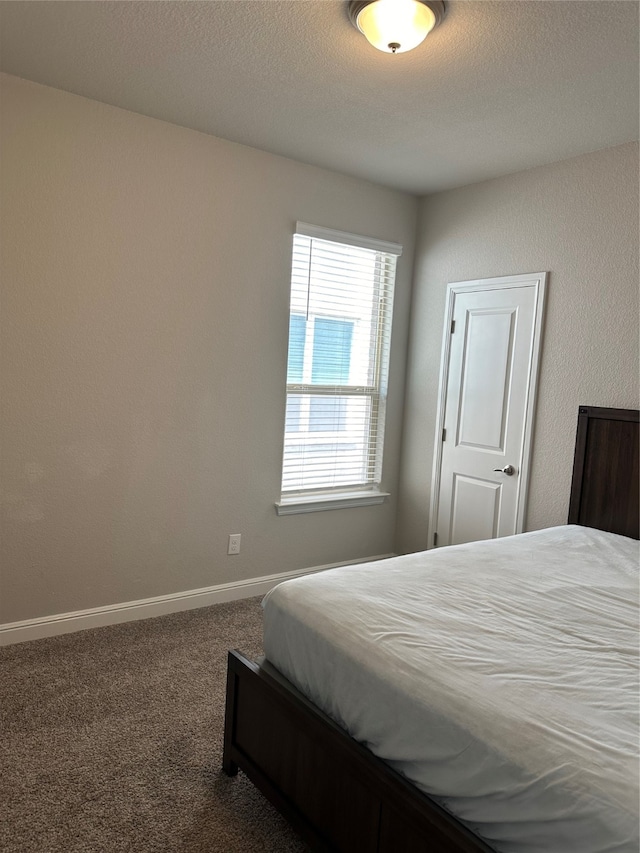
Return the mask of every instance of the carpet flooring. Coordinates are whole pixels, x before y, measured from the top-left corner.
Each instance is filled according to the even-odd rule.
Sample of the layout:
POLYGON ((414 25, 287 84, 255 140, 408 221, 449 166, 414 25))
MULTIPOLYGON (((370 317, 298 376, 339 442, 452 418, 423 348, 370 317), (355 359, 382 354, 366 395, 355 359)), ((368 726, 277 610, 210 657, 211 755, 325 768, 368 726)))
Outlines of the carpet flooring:
POLYGON ((149 853, 157 851, 248 853, 303 853, 308 849, 242 773, 229 779, 221 770, 227 649, 234 647, 256 658, 261 652, 261 611, 259 599, 251 599, 0 648, 0 852, 5 853, 149 853))

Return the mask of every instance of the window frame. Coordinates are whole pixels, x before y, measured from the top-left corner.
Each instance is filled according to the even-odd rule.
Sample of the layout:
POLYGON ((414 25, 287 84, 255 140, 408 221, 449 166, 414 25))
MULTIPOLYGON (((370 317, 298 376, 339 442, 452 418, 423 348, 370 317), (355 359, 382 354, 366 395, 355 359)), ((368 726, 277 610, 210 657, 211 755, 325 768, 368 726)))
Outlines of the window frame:
MULTIPOLYGON (((382 452, 385 432, 384 417, 386 406, 388 367, 391 341, 391 331, 396 271, 395 262, 402 252, 402 247, 398 244, 298 222, 295 230, 293 246, 295 252, 295 237, 300 236, 372 250, 384 256, 383 263, 389 265, 393 261, 391 272, 380 273, 375 283, 381 292, 376 295, 377 315, 375 329, 376 338, 374 363, 370 364, 375 380, 374 384, 342 385, 338 383, 323 385, 306 382, 286 382, 286 399, 295 394, 306 395, 311 399, 324 397, 337 398, 344 396, 369 399, 369 422, 377 424, 376 429, 369 427, 366 439, 368 444, 366 459, 374 459, 372 479, 364 483, 332 487, 282 490, 280 500, 275 503, 278 515, 285 515, 357 506, 369 506, 383 503, 390 494, 381 488, 382 468, 382 452)), ((315 323, 318 318, 342 321, 351 319, 345 314, 328 313, 315 313, 311 342, 305 341, 305 346, 313 346, 316 328, 315 323)), ((284 470, 287 432, 285 419, 282 474, 284 470)), ((290 307, 290 322, 295 313, 290 307)), ((310 373, 313 368, 312 362, 307 368, 310 373)), ((307 429, 301 436, 312 432, 307 429)))

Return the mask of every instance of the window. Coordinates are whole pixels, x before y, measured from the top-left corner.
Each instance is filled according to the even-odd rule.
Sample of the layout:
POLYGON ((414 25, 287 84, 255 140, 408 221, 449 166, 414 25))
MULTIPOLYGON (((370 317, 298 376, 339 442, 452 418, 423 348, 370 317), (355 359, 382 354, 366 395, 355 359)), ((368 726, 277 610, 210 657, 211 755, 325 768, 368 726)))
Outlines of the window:
POLYGON ((280 513, 380 502, 384 496, 380 491, 387 374, 396 258, 401 252, 401 246, 298 223, 293 243, 285 429, 281 501, 277 506, 280 513))

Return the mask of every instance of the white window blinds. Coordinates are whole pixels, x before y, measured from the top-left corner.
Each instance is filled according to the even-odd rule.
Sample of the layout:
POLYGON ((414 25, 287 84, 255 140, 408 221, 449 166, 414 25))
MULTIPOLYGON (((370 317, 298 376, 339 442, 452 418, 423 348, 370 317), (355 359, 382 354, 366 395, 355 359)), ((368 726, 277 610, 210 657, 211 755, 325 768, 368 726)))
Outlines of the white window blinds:
POLYGON ((293 243, 286 410, 282 486, 283 496, 376 487, 380 483, 386 395, 386 387, 396 260, 401 251, 401 246, 298 223, 293 243))

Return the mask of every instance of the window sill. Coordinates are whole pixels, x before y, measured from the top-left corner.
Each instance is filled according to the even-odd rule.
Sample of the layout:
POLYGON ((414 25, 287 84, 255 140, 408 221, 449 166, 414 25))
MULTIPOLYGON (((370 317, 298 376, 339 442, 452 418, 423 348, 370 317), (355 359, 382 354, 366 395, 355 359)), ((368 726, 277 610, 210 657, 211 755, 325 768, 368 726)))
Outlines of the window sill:
POLYGON ((368 491, 309 495, 283 498, 275 504, 277 514, 280 516, 355 507, 363 507, 382 504, 390 494, 386 492, 368 491))

